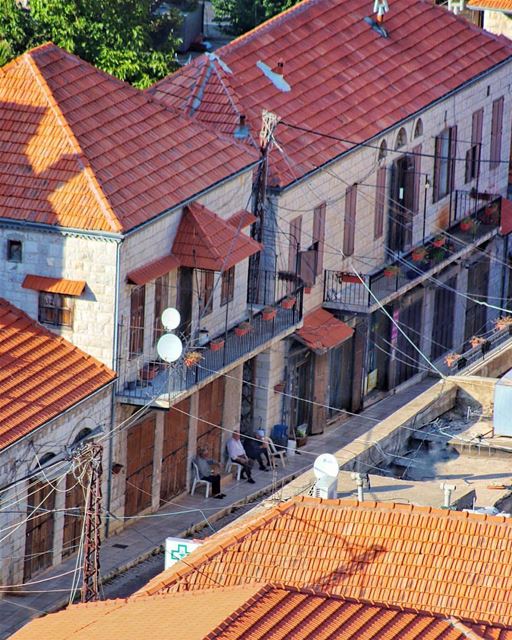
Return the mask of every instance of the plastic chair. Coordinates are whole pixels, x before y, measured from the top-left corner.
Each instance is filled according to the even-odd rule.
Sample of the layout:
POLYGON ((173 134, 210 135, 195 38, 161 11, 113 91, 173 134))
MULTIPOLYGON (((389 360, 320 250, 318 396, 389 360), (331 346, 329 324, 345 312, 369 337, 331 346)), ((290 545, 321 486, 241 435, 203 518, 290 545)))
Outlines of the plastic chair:
POLYGON ((225 473, 231 473, 233 466, 236 467, 236 478, 238 482, 241 478, 241 476, 243 469, 242 465, 236 462, 232 461, 226 447, 225 452, 226 463, 225 466, 225 473))
POLYGON ((198 468, 196 463, 192 462, 192 483, 190 493, 193 496, 197 485, 205 485, 206 489, 205 490, 205 498, 208 498, 210 493, 211 488, 211 484, 209 481, 201 479, 198 468))
POLYGON ((272 465, 275 469, 275 464, 276 458, 280 459, 283 467, 286 467, 285 452, 283 449, 277 449, 273 441, 270 437, 267 436, 263 438, 263 442, 267 443, 269 457, 272 465))

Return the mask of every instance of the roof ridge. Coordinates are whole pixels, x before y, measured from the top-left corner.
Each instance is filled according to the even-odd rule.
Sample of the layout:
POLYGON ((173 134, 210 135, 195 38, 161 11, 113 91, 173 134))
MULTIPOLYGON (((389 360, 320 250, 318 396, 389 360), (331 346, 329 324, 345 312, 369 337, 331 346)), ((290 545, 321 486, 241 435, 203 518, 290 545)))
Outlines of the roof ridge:
MULTIPOLYGON (((122 231, 122 226, 114 212, 99 183, 72 129, 66 119, 53 95, 53 93, 32 56, 34 49, 22 55, 22 60, 24 61, 40 88, 42 93, 49 104, 60 126, 64 131, 72 148, 78 156, 78 161, 84 170, 84 175, 90 186, 92 192, 95 198, 98 202, 106 220, 113 231, 118 232, 122 231)), ((53 43, 47 43, 40 48, 49 46, 53 43)))

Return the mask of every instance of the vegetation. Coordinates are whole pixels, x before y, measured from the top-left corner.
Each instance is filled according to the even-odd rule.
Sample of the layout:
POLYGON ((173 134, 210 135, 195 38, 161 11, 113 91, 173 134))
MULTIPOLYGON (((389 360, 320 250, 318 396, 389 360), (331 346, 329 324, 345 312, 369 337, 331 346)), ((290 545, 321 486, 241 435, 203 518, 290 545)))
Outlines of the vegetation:
POLYGON ((239 35, 244 33, 277 14, 297 4, 297 0, 212 0, 212 4, 214 9, 217 21, 224 23, 222 27, 226 32, 235 35, 239 35))
MULTIPOLYGON (((9 60, 42 43, 50 41, 107 72, 140 88, 144 88, 166 75, 174 69, 174 52, 179 42, 175 34, 181 23, 181 12, 175 7, 166 12, 156 11, 161 0, 45 0, 0 0, 0 64, 4 64, 9 60)), ((192 0, 185 8, 193 8, 196 2, 192 0)))

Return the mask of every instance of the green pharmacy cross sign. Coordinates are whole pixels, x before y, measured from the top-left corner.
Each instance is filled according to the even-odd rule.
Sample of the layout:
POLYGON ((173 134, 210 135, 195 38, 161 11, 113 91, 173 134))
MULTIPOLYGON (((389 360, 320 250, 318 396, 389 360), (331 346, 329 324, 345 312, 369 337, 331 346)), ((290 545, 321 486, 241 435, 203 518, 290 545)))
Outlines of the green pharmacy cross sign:
POLYGON ((180 538, 168 537, 165 541, 165 570, 188 555, 201 544, 201 541, 195 540, 187 540, 180 538))

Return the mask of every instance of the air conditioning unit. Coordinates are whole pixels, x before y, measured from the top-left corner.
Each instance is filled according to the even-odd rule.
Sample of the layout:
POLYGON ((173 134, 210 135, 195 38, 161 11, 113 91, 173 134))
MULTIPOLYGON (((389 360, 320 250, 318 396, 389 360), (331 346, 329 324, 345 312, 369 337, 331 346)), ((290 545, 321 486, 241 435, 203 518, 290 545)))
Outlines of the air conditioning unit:
POLYGON ((332 499, 337 499, 337 478, 324 477, 316 480, 313 490, 313 497, 319 498, 332 499))

